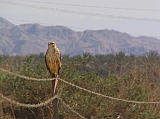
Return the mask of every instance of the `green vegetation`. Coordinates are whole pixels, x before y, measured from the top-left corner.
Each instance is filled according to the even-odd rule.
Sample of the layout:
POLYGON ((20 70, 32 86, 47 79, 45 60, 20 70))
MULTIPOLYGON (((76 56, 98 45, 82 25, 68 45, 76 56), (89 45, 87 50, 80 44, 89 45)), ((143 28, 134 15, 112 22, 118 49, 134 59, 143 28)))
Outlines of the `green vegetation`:
MULTIPOLYGON (((60 73, 60 78, 67 81, 89 90, 109 96, 124 99, 136 101, 159 101, 160 97, 160 87, 159 83, 160 75, 160 56, 154 52, 150 52, 140 56, 130 55, 126 55, 122 52, 116 54, 98 55, 94 56, 88 53, 84 53, 83 55, 71 56, 67 55, 63 55, 62 66, 60 73)), ((81 90, 59 81, 58 88, 58 94, 66 104, 67 104, 80 114, 88 119, 117 119, 119 116, 119 119, 160 119, 160 104, 137 104, 115 100, 113 100, 92 94, 81 90)), ((0 71, 0 93, 7 97, 15 100, 18 102, 29 104, 35 104, 46 101, 47 99, 51 98, 51 81, 33 81, 10 75, 4 72, 0 71)), ((0 55, 0 64, 3 68, 21 75, 29 77, 40 78, 51 78, 46 68, 44 59, 44 55, 42 52, 41 54, 24 56, 8 56, 0 55)), ((28 108, 20 107, 13 105, 6 101, 0 98, 0 119, 51 119, 53 116, 53 111, 51 103, 45 106, 37 108, 28 108)), ((66 107, 59 101, 58 105, 59 109, 59 115, 60 119, 81 119, 66 107)))

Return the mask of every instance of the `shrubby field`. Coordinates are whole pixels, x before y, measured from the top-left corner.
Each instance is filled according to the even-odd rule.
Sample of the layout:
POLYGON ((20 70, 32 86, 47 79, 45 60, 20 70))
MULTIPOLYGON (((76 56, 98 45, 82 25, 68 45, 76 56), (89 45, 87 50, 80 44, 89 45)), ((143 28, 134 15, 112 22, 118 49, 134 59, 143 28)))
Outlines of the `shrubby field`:
MULTIPOLYGON (((126 55, 122 52, 116 54, 98 55, 94 56, 89 53, 83 53, 83 55, 70 56, 68 55, 63 55, 62 63, 62 67, 60 71, 60 78, 64 80, 77 85, 86 89, 111 97, 135 101, 148 102, 155 102, 160 101, 160 55, 155 52, 149 52, 144 54, 140 56, 130 55, 126 55)), ((150 104, 148 103, 144 104, 132 103, 124 101, 110 99, 90 93, 59 81, 57 91, 58 96, 68 105, 77 112, 84 117, 88 119, 160 119, 160 104, 150 104)), ((35 104, 43 102, 50 98, 52 93, 51 88, 51 81, 33 81, 14 76, 0 70, 0 93, 9 98, 18 102, 28 104, 35 104)), ((37 78, 42 79, 51 78, 47 70, 45 65, 44 54, 42 53, 40 54, 33 54, 25 56, 12 56, 0 55, 0 64, 2 68, 6 69, 11 72, 25 76, 37 78)), ((49 119, 53 118, 53 111, 52 104, 50 103, 42 107, 36 108, 30 108, 20 107, 16 105, 13 105, 4 99, 0 98, 0 119, 49 119)), ((74 113, 60 101, 58 103, 59 119, 80 119, 80 117, 74 113)))

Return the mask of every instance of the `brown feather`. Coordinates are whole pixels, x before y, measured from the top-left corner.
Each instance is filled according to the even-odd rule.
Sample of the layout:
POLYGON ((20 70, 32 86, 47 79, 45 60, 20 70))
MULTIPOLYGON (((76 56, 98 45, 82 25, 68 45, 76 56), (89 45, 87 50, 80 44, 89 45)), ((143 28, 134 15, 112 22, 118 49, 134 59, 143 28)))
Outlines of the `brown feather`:
POLYGON ((60 50, 57 48, 55 42, 54 44, 50 44, 53 42, 49 42, 48 44, 48 48, 45 56, 45 60, 48 71, 49 69, 50 74, 56 76, 54 77, 58 77, 59 73, 59 71, 61 67, 62 64, 61 63, 62 58, 61 55, 60 50))

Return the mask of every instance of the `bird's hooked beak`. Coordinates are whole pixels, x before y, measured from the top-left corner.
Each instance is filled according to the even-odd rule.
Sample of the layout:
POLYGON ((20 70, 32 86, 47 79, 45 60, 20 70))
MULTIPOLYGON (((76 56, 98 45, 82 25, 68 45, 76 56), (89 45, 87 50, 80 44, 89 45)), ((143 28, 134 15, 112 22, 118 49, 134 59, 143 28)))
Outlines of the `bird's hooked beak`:
POLYGON ((48 42, 48 47, 53 46, 51 47, 56 47, 56 46, 55 42, 48 42))

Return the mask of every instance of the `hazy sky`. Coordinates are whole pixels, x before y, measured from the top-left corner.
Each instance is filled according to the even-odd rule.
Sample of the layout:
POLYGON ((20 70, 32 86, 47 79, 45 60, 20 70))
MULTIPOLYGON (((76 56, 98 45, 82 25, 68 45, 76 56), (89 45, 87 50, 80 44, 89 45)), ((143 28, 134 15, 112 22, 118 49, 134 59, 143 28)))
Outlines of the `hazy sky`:
POLYGON ((54 25, 52 26, 61 25, 66 26, 74 30, 79 31, 88 30, 111 29, 117 30, 117 31, 129 33, 130 35, 137 36, 143 35, 156 37, 160 39, 160 0, 0 0, 0 16, 10 21, 16 25, 24 23, 38 23, 42 25, 54 25))

